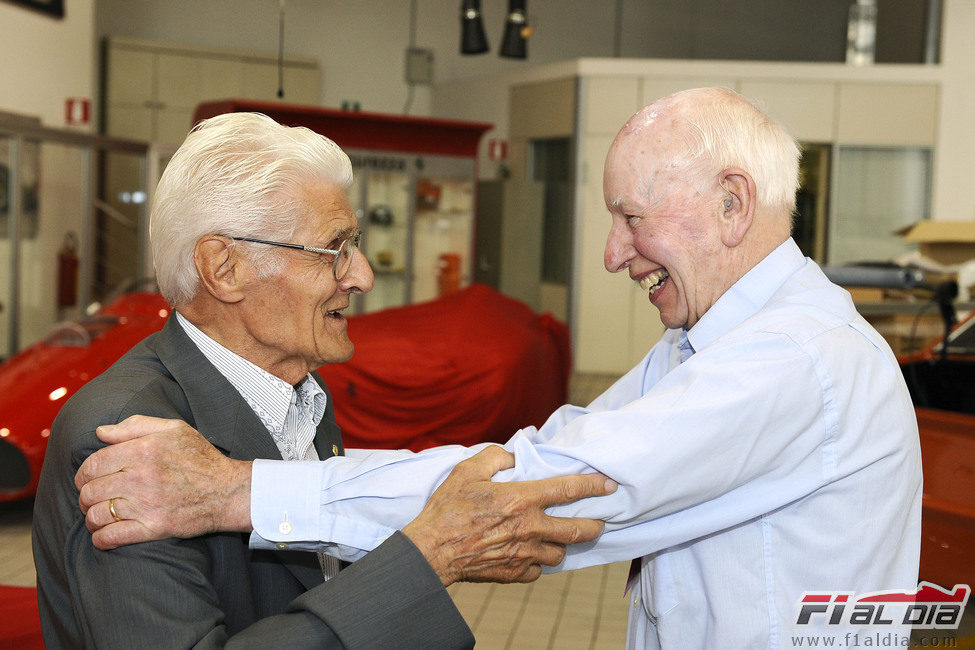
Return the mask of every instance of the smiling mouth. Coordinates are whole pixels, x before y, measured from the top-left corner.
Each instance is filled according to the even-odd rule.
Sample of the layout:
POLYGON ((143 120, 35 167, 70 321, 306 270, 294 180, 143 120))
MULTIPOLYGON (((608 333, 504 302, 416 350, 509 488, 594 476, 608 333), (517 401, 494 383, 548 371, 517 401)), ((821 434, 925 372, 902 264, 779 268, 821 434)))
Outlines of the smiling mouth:
POLYGON ((642 289, 649 291, 649 294, 652 295, 660 288, 669 277, 669 273, 665 269, 661 269, 640 279, 639 284, 642 289))

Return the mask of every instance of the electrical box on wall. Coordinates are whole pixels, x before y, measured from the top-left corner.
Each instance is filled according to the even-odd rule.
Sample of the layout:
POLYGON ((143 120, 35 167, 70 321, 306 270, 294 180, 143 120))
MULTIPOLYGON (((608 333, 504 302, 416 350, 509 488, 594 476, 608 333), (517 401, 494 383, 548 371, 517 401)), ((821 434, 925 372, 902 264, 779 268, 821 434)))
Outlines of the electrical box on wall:
POLYGON ((409 48, 406 50, 405 69, 405 78, 408 83, 430 85, 433 81, 433 54, 432 50, 423 48, 409 48))

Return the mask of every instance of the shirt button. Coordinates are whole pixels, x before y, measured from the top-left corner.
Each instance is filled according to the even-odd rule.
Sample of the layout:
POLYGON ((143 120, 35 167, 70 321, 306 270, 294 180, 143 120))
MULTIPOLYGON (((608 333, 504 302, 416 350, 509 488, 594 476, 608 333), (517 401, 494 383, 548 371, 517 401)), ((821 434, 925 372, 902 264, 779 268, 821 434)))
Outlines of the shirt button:
POLYGON ((288 550, 288 543, 279 542, 275 544, 275 545, 278 550, 288 550))
POLYGON ((339 454, 339 450, 336 444, 333 444, 331 448, 333 456, 338 456, 339 454))
POLYGON ((279 524, 278 529, 280 533, 286 535, 291 533, 293 529, 292 525, 288 521, 284 521, 279 524))
POLYGON ((639 596, 634 596, 633 599, 633 607, 638 607, 639 601, 639 596))

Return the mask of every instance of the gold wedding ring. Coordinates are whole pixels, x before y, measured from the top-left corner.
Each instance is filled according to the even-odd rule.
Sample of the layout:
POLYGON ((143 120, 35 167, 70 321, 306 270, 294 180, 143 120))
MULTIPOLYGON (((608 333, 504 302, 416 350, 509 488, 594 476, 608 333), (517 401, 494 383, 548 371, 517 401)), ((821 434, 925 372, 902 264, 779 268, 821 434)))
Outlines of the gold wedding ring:
POLYGON ((115 507, 114 498, 109 499, 109 510, 111 515, 116 522, 120 522, 123 520, 119 516, 117 512, 115 507))

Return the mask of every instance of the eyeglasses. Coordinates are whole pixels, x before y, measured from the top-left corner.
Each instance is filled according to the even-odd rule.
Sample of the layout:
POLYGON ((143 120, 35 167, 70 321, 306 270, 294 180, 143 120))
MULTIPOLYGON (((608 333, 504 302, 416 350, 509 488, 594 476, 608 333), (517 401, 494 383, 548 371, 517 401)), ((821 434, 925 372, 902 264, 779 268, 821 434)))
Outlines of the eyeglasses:
POLYGON ((272 241, 246 237, 230 237, 234 240, 270 245, 318 253, 322 255, 329 255, 334 256, 332 269, 334 278, 339 281, 346 275, 351 267, 354 253, 359 247, 363 233, 357 228, 352 235, 341 242, 338 249, 330 249, 307 246, 297 244, 272 241))

